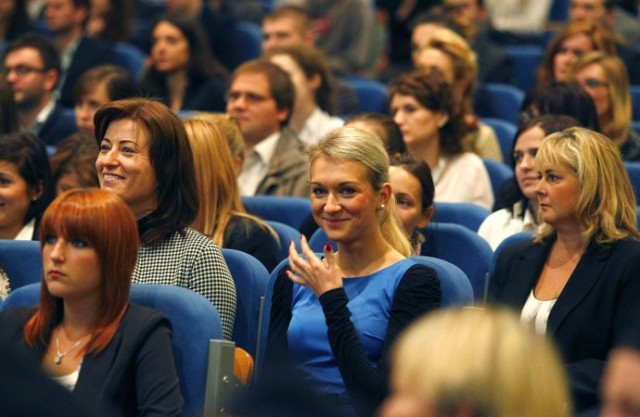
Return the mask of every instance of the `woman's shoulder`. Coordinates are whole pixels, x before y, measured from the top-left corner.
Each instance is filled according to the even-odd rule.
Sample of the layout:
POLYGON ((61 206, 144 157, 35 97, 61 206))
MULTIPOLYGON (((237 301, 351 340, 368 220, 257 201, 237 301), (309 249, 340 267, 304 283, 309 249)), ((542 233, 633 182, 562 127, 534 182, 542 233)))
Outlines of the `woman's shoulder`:
POLYGON ((129 304, 121 323, 121 329, 128 331, 134 331, 138 334, 145 329, 151 330, 159 326, 171 328, 171 325, 169 320, 165 314, 155 309, 135 304, 129 304))

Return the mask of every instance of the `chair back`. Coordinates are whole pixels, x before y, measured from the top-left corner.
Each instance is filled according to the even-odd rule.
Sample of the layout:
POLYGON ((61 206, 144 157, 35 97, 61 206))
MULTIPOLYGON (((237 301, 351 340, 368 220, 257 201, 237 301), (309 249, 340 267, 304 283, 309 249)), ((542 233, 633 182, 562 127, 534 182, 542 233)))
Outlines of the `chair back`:
POLYGON ((442 307, 470 305, 474 305, 474 293, 468 278, 461 269, 451 263, 444 260, 425 256, 415 256, 410 258, 434 270, 440 281, 442 297, 442 307))
POLYGON ((539 65, 542 59, 545 50, 540 46, 534 45, 518 45, 516 46, 508 46, 504 48, 504 52, 512 60, 515 77, 515 82, 517 87, 523 91, 528 91, 535 83, 535 70, 539 65))
POLYGON ((0 240, 0 264, 9 278, 10 288, 12 291, 23 286, 40 282, 42 275, 42 260, 40 250, 40 242, 36 241, 4 240, 0 240))
POLYGON ((483 118, 488 117, 498 118, 517 124, 521 105, 524 99, 524 95, 523 91, 516 87, 510 85, 497 83, 485 83, 478 87, 474 100, 474 108, 477 115, 483 118))
POLYGON ((421 255, 435 257, 449 262, 455 265, 463 271, 469 279, 473 290, 475 299, 480 300, 484 299, 486 276, 488 272, 493 252, 489 244, 481 237, 467 228, 456 224, 444 223, 432 223, 421 230, 426 239, 421 248, 421 255))
POLYGON ((248 352, 254 358, 256 354, 261 297, 264 295, 269 278, 269 273, 262 263, 247 253, 232 249, 222 248, 222 253, 232 276, 236 287, 237 301, 236 312, 232 338, 236 345, 248 352))
MULTIPOLYGON (((204 297, 190 290, 176 286, 144 284, 132 284, 130 295, 131 303, 159 310, 167 316, 172 325, 172 347, 182 394, 184 399, 183 416, 202 416, 204 408, 205 389, 207 373, 209 339, 222 339, 222 327, 220 318, 214 306, 204 297)), ((39 303, 40 283, 30 285, 17 289, 8 296, 1 308, 33 306, 39 303)))
POLYGON ((376 80, 358 76, 351 76, 344 79, 352 87, 356 94, 358 102, 358 112, 361 113, 370 113, 368 112, 387 114, 389 113, 389 97, 386 85, 376 80))
POLYGON ((632 121, 640 121, 640 85, 632 85, 630 88, 630 92, 632 100, 632 121))
POLYGON ((491 127, 494 131, 498 139, 504 163, 510 167, 512 163, 512 150, 516 132, 517 132, 517 126, 509 121, 495 118, 482 118, 481 121, 491 127))
POLYGON ((636 204, 640 207, 640 162, 623 162, 633 188, 634 193, 636 200, 636 204))
POLYGON ((476 233, 482 223, 491 213, 490 211, 475 204, 465 203, 439 202, 434 202, 434 207, 435 207, 433 219, 432 221, 440 223, 451 223, 458 224, 467 228, 476 233))
POLYGON ((495 198, 499 195, 501 189, 504 183, 511 179, 514 175, 513 170, 508 166, 506 164, 487 159, 482 159, 490 179, 491 183, 492 190, 495 198))
POLYGON ((329 239, 325 232, 322 228, 318 228, 312 235, 308 240, 308 244, 312 251, 320 253, 323 253, 325 244, 330 243, 334 251, 338 250, 337 249, 337 243, 329 239))
POLYGON ((234 62, 239 64, 260 57, 262 50, 262 33, 261 28, 258 24, 248 21, 236 21, 234 31, 231 38, 231 42, 235 45, 234 50, 235 51, 234 62))
POLYGON ((279 249, 278 260, 280 261, 288 257, 289 245, 292 240, 295 244, 299 252, 301 250, 300 246, 300 242, 301 234, 298 230, 286 224, 276 221, 266 220, 265 222, 271 227, 275 230, 279 238, 279 249))
POLYGON ((305 220, 311 213, 311 208, 309 198, 299 197, 269 196, 257 195, 255 196, 243 196, 242 201, 245 207, 248 212, 265 220, 275 221, 286 224, 298 230, 305 220))
POLYGON ((134 45, 122 42, 118 42, 113 45, 114 58, 117 63, 128 71, 135 80, 140 81, 142 78, 144 70, 145 54, 141 49, 134 45))
POLYGON ((490 278, 494 272, 498 256, 502 250, 506 247, 522 241, 529 241, 533 239, 535 233, 529 232, 519 232, 508 237, 503 240, 496 248, 492 256, 489 271, 490 278))

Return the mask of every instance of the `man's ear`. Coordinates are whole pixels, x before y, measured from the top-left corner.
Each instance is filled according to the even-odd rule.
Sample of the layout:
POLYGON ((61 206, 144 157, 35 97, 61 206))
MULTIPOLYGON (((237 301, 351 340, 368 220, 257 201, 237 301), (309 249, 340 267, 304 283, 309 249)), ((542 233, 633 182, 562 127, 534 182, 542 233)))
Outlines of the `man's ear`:
POLYGON ((59 74, 58 70, 52 68, 47 70, 46 70, 44 74, 45 81, 44 82, 45 90, 49 92, 53 91, 55 88, 59 80, 59 74))

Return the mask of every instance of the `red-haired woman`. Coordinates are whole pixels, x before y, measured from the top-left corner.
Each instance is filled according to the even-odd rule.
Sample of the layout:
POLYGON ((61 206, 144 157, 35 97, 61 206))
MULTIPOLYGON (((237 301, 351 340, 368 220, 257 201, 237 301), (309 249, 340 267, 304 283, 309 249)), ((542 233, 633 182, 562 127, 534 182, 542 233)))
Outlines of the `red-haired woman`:
POLYGON ((30 308, 10 309, 0 315, 0 337, 41 365, 52 378, 98 408, 113 410, 123 415, 175 416, 181 413, 182 401, 170 343, 170 323, 160 312, 128 303, 131 277, 136 261, 139 243, 135 218, 126 204, 114 193, 97 189, 76 189, 63 193, 48 208, 42 220, 40 232, 44 274, 42 279, 40 304, 35 310, 30 308))

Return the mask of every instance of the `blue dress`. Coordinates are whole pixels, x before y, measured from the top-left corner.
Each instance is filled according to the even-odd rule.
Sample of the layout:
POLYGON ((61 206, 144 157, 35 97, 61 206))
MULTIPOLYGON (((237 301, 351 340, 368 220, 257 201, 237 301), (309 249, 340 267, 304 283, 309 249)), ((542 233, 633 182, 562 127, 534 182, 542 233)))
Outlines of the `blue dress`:
POLYGON ((405 259, 367 276, 343 279, 343 287, 329 291, 317 298, 309 288, 291 283, 283 272, 279 276, 274 288, 267 354, 267 362, 272 354, 290 355, 297 367, 321 394, 337 399, 339 404, 347 404, 351 415, 371 415, 387 394, 387 377, 386 356, 397 335, 415 318, 440 306, 441 296, 439 280, 433 270, 410 259, 405 259))

